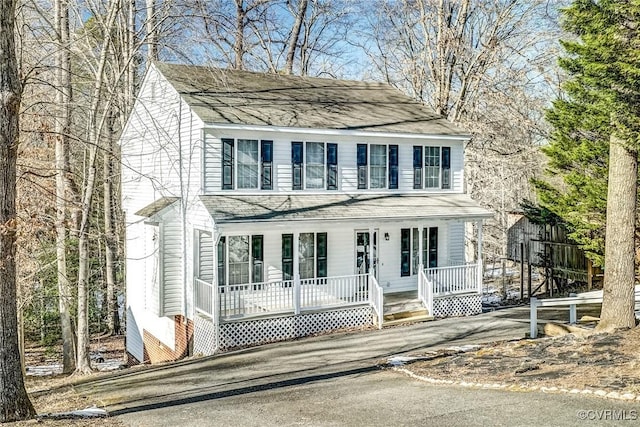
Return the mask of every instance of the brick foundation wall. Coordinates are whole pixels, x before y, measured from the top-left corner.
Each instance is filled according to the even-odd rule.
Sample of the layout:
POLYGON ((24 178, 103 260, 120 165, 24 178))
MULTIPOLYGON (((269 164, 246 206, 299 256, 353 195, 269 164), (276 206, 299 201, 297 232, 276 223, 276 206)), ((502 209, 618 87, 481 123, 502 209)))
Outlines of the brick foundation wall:
POLYGON ((174 350, 168 347, 157 338, 146 330, 143 330, 144 356, 144 362, 153 364, 163 362, 179 360, 190 355, 192 347, 194 326, 193 321, 182 316, 174 316, 175 334, 175 341, 174 350))

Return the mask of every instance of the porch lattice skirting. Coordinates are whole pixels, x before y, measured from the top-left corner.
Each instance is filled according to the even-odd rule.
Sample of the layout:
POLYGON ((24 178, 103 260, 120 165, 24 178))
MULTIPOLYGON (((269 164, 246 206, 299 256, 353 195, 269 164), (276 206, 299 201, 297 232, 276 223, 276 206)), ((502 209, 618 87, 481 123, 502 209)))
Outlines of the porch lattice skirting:
POLYGON ((193 353, 196 355, 208 356, 213 355, 217 346, 215 325, 210 317, 197 313, 194 317, 194 332, 193 353))
POLYGON ((345 328, 369 326, 373 324, 373 312, 370 306, 319 312, 279 317, 224 323, 220 324, 219 343, 219 351, 223 351, 231 348, 263 344, 308 336, 314 334, 345 328))
POLYGON ((467 294, 469 295, 446 296, 434 298, 433 307, 433 315, 436 317, 447 317, 466 316, 478 314, 482 312, 482 305, 481 301, 482 297, 480 294, 467 294))

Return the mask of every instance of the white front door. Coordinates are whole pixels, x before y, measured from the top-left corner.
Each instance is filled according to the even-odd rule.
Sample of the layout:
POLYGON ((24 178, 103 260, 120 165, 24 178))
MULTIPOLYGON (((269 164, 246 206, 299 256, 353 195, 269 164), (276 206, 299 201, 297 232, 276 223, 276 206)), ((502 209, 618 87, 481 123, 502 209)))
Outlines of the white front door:
POLYGON ((377 249, 378 239, 377 240, 378 231, 376 228, 371 235, 369 230, 356 230, 355 237, 356 248, 355 261, 356 261, 355 270, 356 274, 361 274, 372 273, 377 280, 378 276, 378 253, 377 249), (373 265, 370 264, 373 260, 373 265))

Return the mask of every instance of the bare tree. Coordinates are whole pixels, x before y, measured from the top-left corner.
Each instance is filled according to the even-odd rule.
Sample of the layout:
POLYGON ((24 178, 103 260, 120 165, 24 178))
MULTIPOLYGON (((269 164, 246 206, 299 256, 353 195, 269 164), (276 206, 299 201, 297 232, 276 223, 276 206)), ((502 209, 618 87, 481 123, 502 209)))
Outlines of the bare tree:
POLYGON ((55 123, 55 135, 56 139, 55 148, 56 190, 56 243, 57 275, 59 298, 59 308, 62 332, 63 350, 63 373, 72 373, 75 368, 75 338, 71 322, 71 314, 72 294, 67 269, 67 199, 69 192, 66 185, 70 171, 67 150, 71 127, 71 104, 72 94, 70 68, 71 66, 69 44, 70 39, 69 26, 69 9, 68 0, 55 0, 55 33, 57 41, 55 60, 56 64, 56 105, 59 110, 55 123))
POLYGON ((292 74, 294 61, 303 22, 304 23, 308 5, 308 0, 300 0, 297 11, 295 14, 295 18, 293 28, 292 28, 288 44, 286 61, 284 70, 286 74, 292 74))
POLYGON ((15 257, 16 253, 16 181, 17 147, 19 131, 19 116, 21 97, 21 84, 18 73, 14 29, 16 0, 8 0, 0 3, 0 172, 0 237, 0 391, 0 422, 8 422, 27 419, 34 417, 35 412, 25 389, 18 341, 16 271, 15 257))

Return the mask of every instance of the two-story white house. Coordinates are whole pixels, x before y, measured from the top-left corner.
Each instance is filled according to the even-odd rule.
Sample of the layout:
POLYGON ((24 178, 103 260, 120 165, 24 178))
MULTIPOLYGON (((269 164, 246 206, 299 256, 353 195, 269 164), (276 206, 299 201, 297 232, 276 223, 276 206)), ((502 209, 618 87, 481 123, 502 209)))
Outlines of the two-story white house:
POLYGON ((465 260, 465 223, 477 223, 480 255, 482 220, 492 215, 464 194, 463 148, 470 135, 387 84, 301 77, 158 63, 150 67, 121 138, 123 207, 126 214, 127 351, 134 362, 177 359, 191 353, 211 354, 222 349, 295 337, 337 328, 380 323, 384 294, 418 289, 420 299, 434 317, 480 313, 481 259, 465 260))

